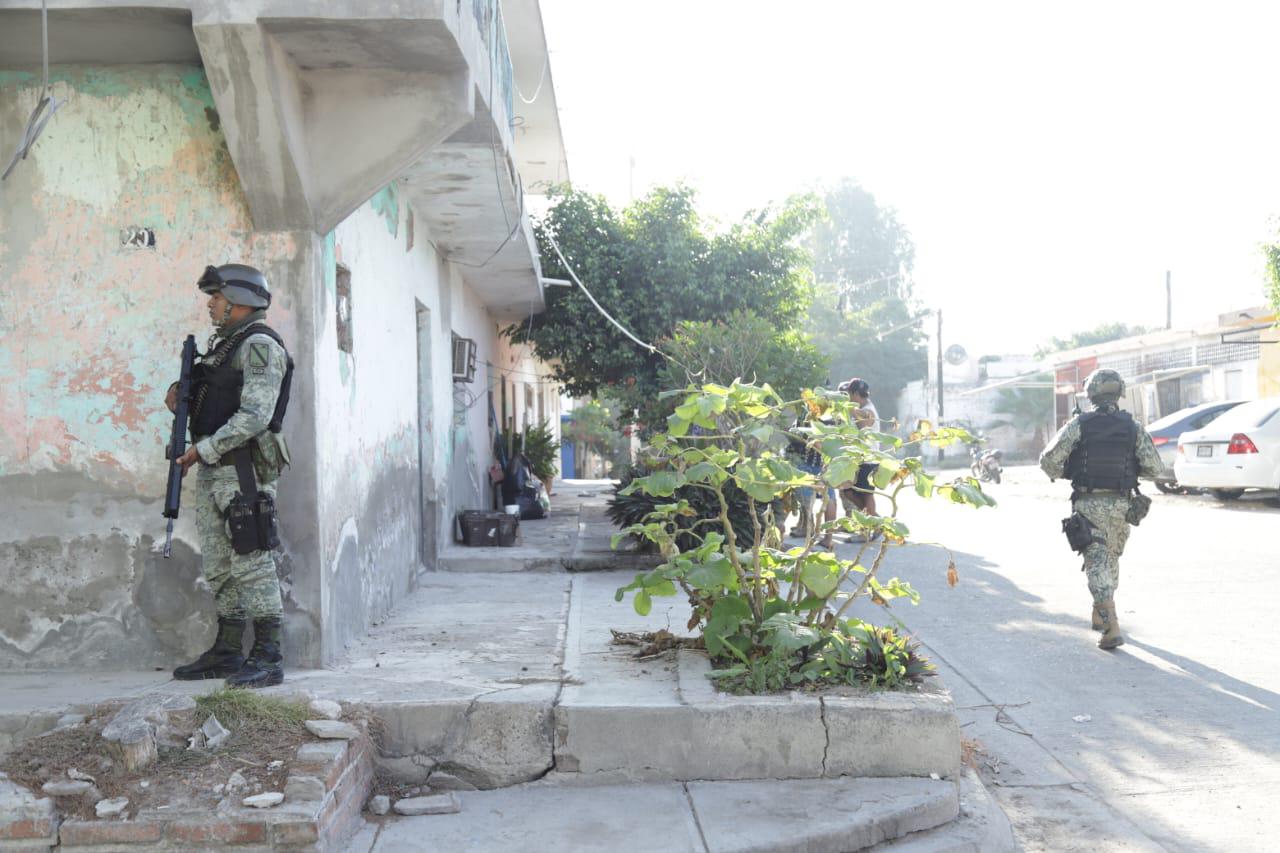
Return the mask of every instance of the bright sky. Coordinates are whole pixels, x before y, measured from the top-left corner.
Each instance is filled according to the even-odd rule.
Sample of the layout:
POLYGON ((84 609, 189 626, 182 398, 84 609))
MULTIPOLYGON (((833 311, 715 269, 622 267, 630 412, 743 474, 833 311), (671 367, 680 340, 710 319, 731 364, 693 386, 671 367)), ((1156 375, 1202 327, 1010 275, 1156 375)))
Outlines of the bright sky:
POLYGON ((804 189, 852 176, 897 211, 917 242, 916 294, 924 305, 944 308, 947 337, 977 352, 1017 351, 1110 320, 1162 326, 1165 316, 1165 269, 1173 271, 1174 326, 1200 325, 1229 310, 1265 303, 1257 244, 1275 232, 1280 206, 1280 114, 1275 63, 1280 2, 878 2, 847 0, 541 0, 573 183, 623 204, 629 197, 629 158, 634 157, 634 193, 682 179, 698 188, 703 209, 724 221, 804 189))

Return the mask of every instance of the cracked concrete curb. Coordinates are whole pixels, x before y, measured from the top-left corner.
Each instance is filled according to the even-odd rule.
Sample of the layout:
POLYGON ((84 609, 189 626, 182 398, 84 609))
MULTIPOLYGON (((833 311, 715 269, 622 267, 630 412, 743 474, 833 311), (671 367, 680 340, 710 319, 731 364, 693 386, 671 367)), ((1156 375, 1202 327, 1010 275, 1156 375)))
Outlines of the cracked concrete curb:
POLYGON ((817 696, 795 692, 780 696, 733 696, 717 692, 705 675, 711 666, 704 656, 682 650, 678 660, 678 703, 633 705, 569 696, 556 707, 555 763, 558 772, 600 775, 601 780, 661 781, 831 778, 841 776, 874 777, 931 776, 954 780, 960 772, 959 730, 950 696, 942 693, 877 693, 842 696, 817 696))
POLYGON ((818 696, 796 693, 779 696, 734 696, 718 693, 705 676, 710 662, 694 652, 679 653, 679 701, 667 704, 585 701, 580 697, 564 696, 563 684, 541 683, 488 692, 475 698, 433 703, 391 702, 365 705, 374 720, 382 770, 401 781, 423 783, 435 772, 447 773, 482 791, 540 779, 552 770, 601 784, 625 781, 673 781, 834 778, 839 777, 959 777, 959 731, 950 697, 941 693, 875 693, 852 696, 818 696))
POLYGON ((499 788, 539 779, 553 767, 552 738, 555 700, 560 686, 553 684, 533 684, 483 694, 474 698, 432 703, 392 702, 363 705, 374 721, 373 729, 379 749, 378 766, 393 779, 424 784, 433 772, 447 773, 478 789, 499 788))
POLYGON ((966 768, 958 781, 959 801, 958 816, 949 822, 926 830, 913 832, 871 848, 876 853, 1012 853, 1018 849, 1009 819, 973 771, 966 768))

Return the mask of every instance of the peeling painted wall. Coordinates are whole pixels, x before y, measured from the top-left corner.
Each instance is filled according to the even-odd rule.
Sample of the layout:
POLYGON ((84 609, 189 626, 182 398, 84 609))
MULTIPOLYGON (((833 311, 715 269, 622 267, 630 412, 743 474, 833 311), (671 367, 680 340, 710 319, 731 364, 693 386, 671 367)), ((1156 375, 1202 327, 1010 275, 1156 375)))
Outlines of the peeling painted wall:
POLYGON ((485 496, 471 493, 473 482, 482 485, 489 458, 483 370, 476 380, 482 398, 467 408, 450 380, 451 331, 477 337, 485 360, 493 349, 496 326, 458 276, 421 235, 408 247, 408 206, 393 185, 381 191, 338 226, 324 242, 324 296, 319 322, 316 405, 320 424, 318 461, 325 657, 332 657, 372 622, 381 619, 433 561, 432 544, 451 535, 449 522, 457 506, 476 506, 485 496), (338 263, 350 272, 353 345, 351 354, 338 351, 335 287, 338 263), (455 419, 455 396, 464 409, 455 419))
MULTIPOLYGON (((171 561, 159 558, 166 463, 162 451, 172 419, 161 403, 186 333, 195 333, 201 348, 211 330, 195 282, 205 265, 239 261, 264 268, 275 293, 270 315, 298 364, 285 432, 294 462, 279 488, 283 548, 277 560, 286 599, 286 660, 292 665, 328 662, 411 588, 451 530, 457 509, 489 506, 488 363, 498 360, 497 326, 457 268, 440 259, 420 216, 411 247, 408 203, 394 184, 381 190, 328 234, 255 231, 204 74, 198 66, 55 68, 55 95, 65 102, 30 156, 0 188, 0 670, 171 666, 205 649, 211 638, 212 598, 202 581, 188 486, 171 561), (478 341, 475 382, 456 386, 451 379, 451 332, 478 341), (340 262, 351 275, 351 353, 338 349, 336 274, 340 262), (430 376, 418 377, 421 346, 429 348, 430 376), (149 228, 155 242, 128 238, 149 228)), ((16 139, 39 92, 30 74, 0 72, 0 139, 16 139)))
MULTIPOLYGON (((55 95, 64 103, 25 162, 0 187, 0 590, 0 668, 22 668, 169 665, 207 646, 213 601, 198 577, 199 560, 190 510, 179 520, 174 560, 158 559, 165 468, 163 446, 171 420, 161 403, 165 388, 176 376, 181 338, 194 332, 202 345, 210 329, 194 282, 206 264, 240 260, 263 267, 278 289, 271 316, 289 343, 296 339, 298 272, 310 268, 311 234, 254 232, 222 134, 207 82, 199 66, 155 66, 53 69, 55 95), (120 233, 131 226, 153 229, 155 247, 124 247, 120 233)), ((40 88, 31 74, 0 71, 0 139, 18 139, 40 88)), ((305 435, 294 442, 306 453, 305 435)))

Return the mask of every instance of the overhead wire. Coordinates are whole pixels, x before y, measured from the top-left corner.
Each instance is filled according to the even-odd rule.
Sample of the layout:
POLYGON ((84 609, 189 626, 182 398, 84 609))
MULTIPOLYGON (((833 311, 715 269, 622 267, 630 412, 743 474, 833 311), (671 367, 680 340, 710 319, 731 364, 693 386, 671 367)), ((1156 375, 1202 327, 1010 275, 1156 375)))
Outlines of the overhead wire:
POLYGON ((34 144, 53 115, 63 104, 52 96, 49 75, 48 19, 47 0, 42 0, 41 11, 42 43, 42 66, 43 72, 41 96, 32 112, 16 149, 4 171, 0 176, 0 181, 7 179, 20 160, 25 160, 34 144))
POLYGON ((661 356, 685 370, 689 376, 697 376, 703 371, 695 371, 673 356, 642 340, 624 326, 605 309, 600 304, 583 283, 572 266, 564 255, 558 243, 550 232, 544 229, 543 233, 564 268, 572 280, 584 294, 599 313, 628 338, 642 348, 651 353, 661 356))
MULTIPOLYGON (((531 104, 536 101, 544 85, 549 65, 549 51, 543 50, 543 65, 532 97, 525 97, 514 77, 514 72, 512 78, 512 83, 514 91, 525 104, 531 104)), ((503 27, 505 31, 505 17, 499 3, 498 8, 498 14, 502 19, 503 27)))

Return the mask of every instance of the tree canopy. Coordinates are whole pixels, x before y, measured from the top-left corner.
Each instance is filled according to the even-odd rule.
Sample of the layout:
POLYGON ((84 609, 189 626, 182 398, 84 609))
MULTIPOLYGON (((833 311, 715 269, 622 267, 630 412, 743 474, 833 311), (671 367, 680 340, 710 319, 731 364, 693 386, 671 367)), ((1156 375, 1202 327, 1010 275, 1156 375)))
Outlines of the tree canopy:
POLYGON ((1264 256, 1267 294, 1273 307, 1280 312, 1280 242, 1263 244, 1262 249, 1264 256))
POLYGON ((1124 322, 1103 322, 1092 329, 1074 333, 1067 338, 1051 337, 1048 342, 1036 349, 1037 358, 1049 353, 1074 349, 1080 347, 1089 346, 1143 334, 1152 330, 1148 327, 1137 325, 1130 326, 1124 322))
MULTIPOLYGON (((793 329, 779 331, 773 322, 739 309, 722 321, 682 322, 664 348, 696 374, 697 382, 730 385, 737 379, 761 385, 768 383, 785 399, 797 399, 803 389, 825 384, 828 375, 827 360, 803 332, 793 329)), ((667 388, 683 387, 691 380, 684 368, 672 363, 663 368, 662 383, 667 388)))
POLYGON ((824 195, 825 216, 815 226, 812 240, 815 271, 819 284, 804 326, 818 348, 828 358, 831 385, 855 375, 867 380, 879 412, 886 417, 895 416, 898 395, 908 382, 925 376, 927 355, 920 325, 909 322, 921 312, 913 303, 910 278, 915 254, 914 242, 892 208, 880 205, 873 195, 854 181, 844 180, 824 195))
MULTIPOLYGON (((736 311, 750 312, 781 332, 797 327, 811 299, 809 256, 801 240, 817 214, 814 200, 802 197, 777 209, 757 213, 718 233, 696 213, 694 192, 687 187, 659 188, 619 211, 600 196, 568 189, 558 191, 548 212, 536 226, 545 276, 569 278, 550 241, 554 240, 578 276, 604 308, 639 339, 656 344, 672 336, 681 322, 717 321, 736 311)), ((602 317, 578 288, 549 288, 546 310, 526 324, 516 324, 506 330, 514 341, 532 343, 536 356, 552 365, 557 379, 572 396, 593 396, 603 391, 619 402, 624 412, 651 407, 663 389, 664 356, 643 350, 602 317)))

